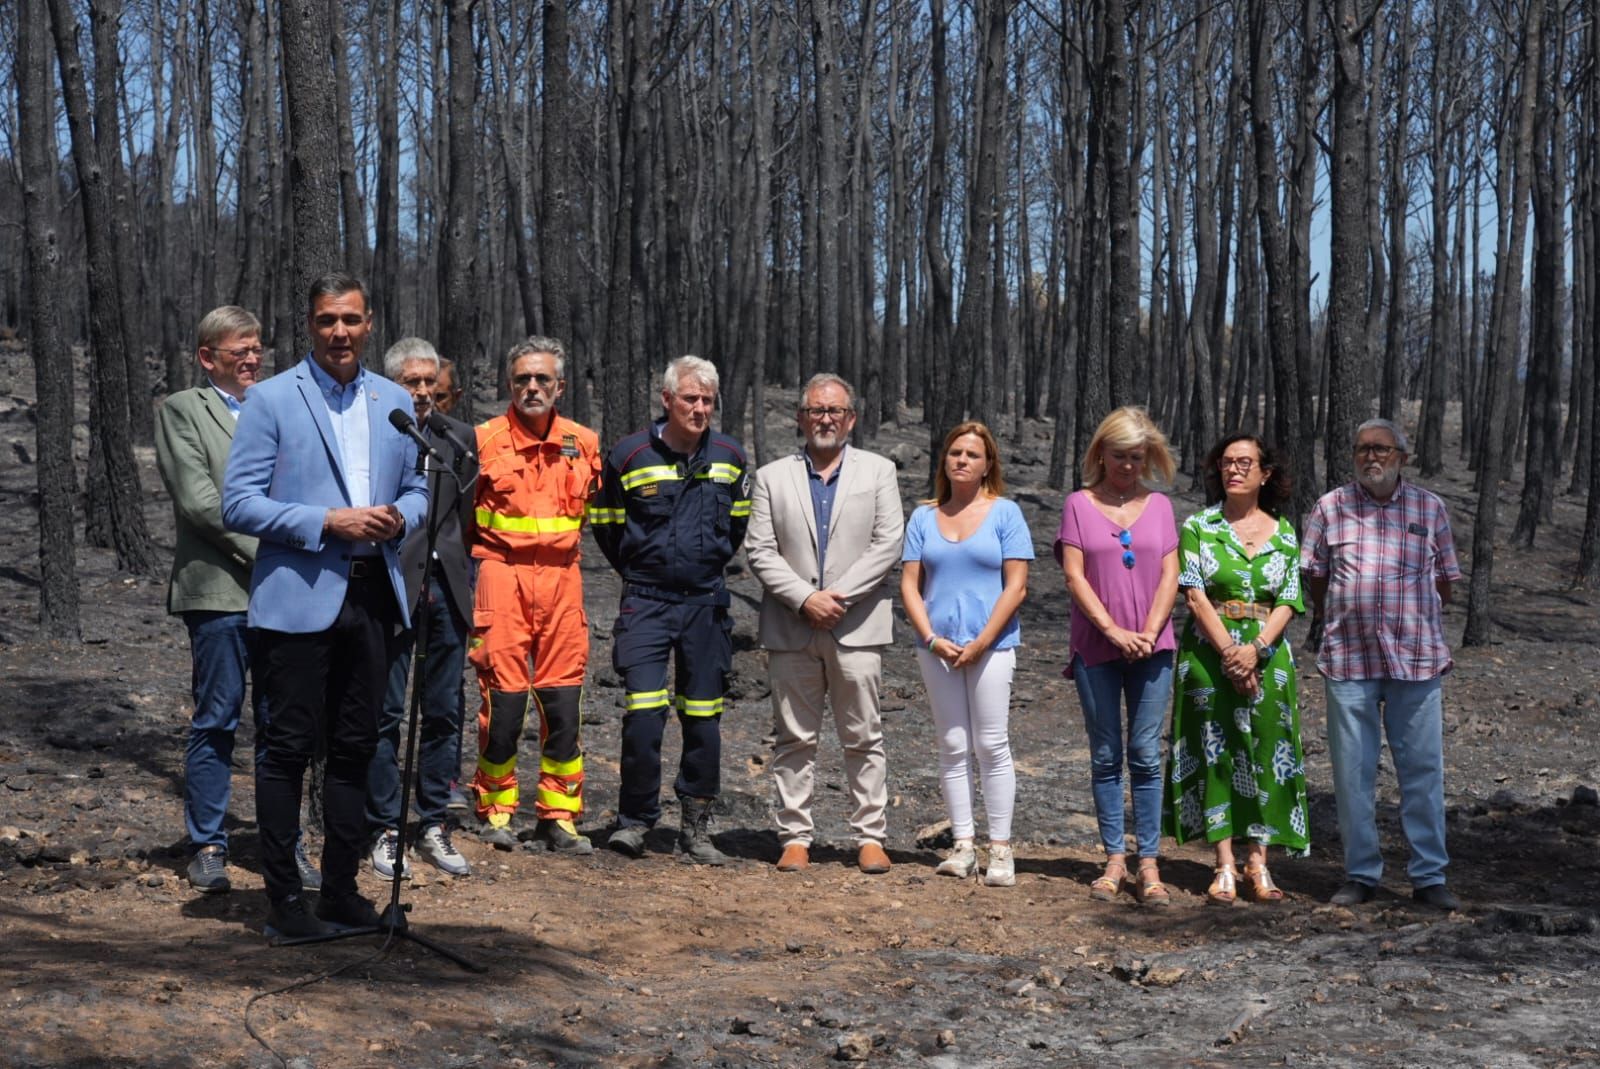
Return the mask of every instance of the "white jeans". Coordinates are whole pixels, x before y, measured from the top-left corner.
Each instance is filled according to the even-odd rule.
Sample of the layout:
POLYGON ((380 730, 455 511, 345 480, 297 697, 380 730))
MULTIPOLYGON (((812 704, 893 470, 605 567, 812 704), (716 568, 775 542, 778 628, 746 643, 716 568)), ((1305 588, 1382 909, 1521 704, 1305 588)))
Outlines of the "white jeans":
POLYGON ((1009 700, 1015 665, 1015 650, 990 650, 974 664, 957 670, 924 648, 916 650, 939 738, 941 784, 955 839, 971 838, 974 833, 971 758, 976 756, 985 802, 990 840, 1008 841, 1015 796, 1015 776, 1008 734, 1009 700))

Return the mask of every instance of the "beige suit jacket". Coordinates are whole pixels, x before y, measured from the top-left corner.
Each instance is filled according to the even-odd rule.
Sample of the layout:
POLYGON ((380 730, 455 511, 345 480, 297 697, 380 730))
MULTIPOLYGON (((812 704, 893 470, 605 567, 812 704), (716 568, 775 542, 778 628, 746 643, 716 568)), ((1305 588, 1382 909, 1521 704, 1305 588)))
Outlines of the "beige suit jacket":
POLYGON ((884 581, 899 559, 904 531, 904 516, 894 464, 880 455, 851 447, 844 454, 834 501, 826 553, 826 574, 818 575, 816 523, 804 456, 798 452, 771 462, 757 471, 749 526, 744 545, 750 567, 764 589, 760 613, 759 640, 767 650, 797 650, 810 643, 812 629, 799 608, 817 590, 830 589, 850 606, 833 633, 840 645, 850 647, 882 646, 893 642, 892 593, 884 581))

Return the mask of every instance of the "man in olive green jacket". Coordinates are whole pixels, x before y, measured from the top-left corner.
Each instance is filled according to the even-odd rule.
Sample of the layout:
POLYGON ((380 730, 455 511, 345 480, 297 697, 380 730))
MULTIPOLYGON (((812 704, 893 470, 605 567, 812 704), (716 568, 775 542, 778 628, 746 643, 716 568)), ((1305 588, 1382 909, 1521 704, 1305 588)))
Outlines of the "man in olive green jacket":
MULTIPOLYGON (((187 872, 192 886, 203 892, 228 891, 231 886, 226 867, 228 842, 224 824, 231 790, 231 760, 249 672, 248 595, 257 539, 225 530, 221 514, 221 488, 236 421, 248 387, 256 381, 261 363, 260 323, 253 314, 236 306, 223 306, 203 317, 198 329, 198 359, 206 379, 199 386, 171 393, 157 414, 156 452, 160 473, 174 505, 176 540, 167 611, 182 617, 190 638, 194 710, 187 742, 185 768, 185 822, 194 855, 187 872)), ((264 712, 258 689, 252 703, 259 740, 264 712)))

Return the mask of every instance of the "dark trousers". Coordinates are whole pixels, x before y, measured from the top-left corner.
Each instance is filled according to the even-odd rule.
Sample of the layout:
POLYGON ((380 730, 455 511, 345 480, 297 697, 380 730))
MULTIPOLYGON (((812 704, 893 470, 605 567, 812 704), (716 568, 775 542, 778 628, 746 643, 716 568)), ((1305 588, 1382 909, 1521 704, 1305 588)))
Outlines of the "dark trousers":
MULTIPOLYGON (((444 822, 451 786, 458 776, 462 714, 462 687, 467 629, 435 574, 417 614, 427 613, 428 640, 415 686, 421 691, 413 803, 419 829, 444 822)), ((416 631, 405 632, 389 668, 387 689, 378 727, 377 748, 369 769, 366 819, 369 835, 400 827, 400 767, 402 763, 407 691, 416 631)))
POLYGON ((264 877, 269 898, 276 901, 302 890, 293 852, 298 826, 304 772, 322 739, 327 755, 323 802, 326 839, 322 860, 323 896, 340 897, 356 893, 356 875, 365 840, 365 799, 368 768, 377 745, 377 728, 390 663, 399 642, 399 609, 386 573, 377 568, 374 575, 351 579, 336 621, 325 631, 302 634, 260 630, 261 677, 271 714, 267 725, 265 753, 256 769, 257 812, 264 877))
POLYGON ((714 798, 720 793, 720 722, 724 692, 732 658, 731 619, 726 606, 667 602, 629 595, 623 598, 614 628, 613 666, 623 677, 627 709, 623 720, 618 819, 620 826, 653 826, 660 817, 660 754, 668 709, 675 705, 683 736, 679 773, 673 788, 679 797, 714 798), (674 664, 675 694, 670 700, 666 689, 669 660, 674 664))

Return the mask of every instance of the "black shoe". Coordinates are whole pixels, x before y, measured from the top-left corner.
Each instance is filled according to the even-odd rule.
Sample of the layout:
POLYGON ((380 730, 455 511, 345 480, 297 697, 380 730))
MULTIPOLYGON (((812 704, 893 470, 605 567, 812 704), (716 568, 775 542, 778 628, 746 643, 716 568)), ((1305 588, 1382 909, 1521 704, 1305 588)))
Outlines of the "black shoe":
POLYGON ((1374 898, 1376 894, 1376 887, 1356 880, 1347 880, 1333 895, 1329 900, 1330 904, 1347 907, 1365 903, 1374 898))
POLYGON ((647 829, 642 824, 616 827, 609 836, 606 845, 611 849, 633 859, 643 858, 646 849, 645 842, 647 829))
POLYGON ((345 927, 380 927, 380 917, 373 903, 356 892, 347 895, 335 897, 324 896, 319 899, 316 911, 318 917, 332 924, 345 927))
POLYGON ((203 893, 219 893, 231 891, 231 882, 226 870, 226 853, 223 847, 214 845, 201 848, 193 857, 187 869, 187 877, 192 887, 203 893))
POLYGON ((1457 912, 1461 906, 1459 899, 1441 883, 1414 888, 1412 894, 1413 901, 1446 912, 1457 912))
POLYGON ((325 935, 328 929, 311 909, 304 895, 290 895, 271 904, 267 921, 267 928, 279 938, 297 938, 325 935))

